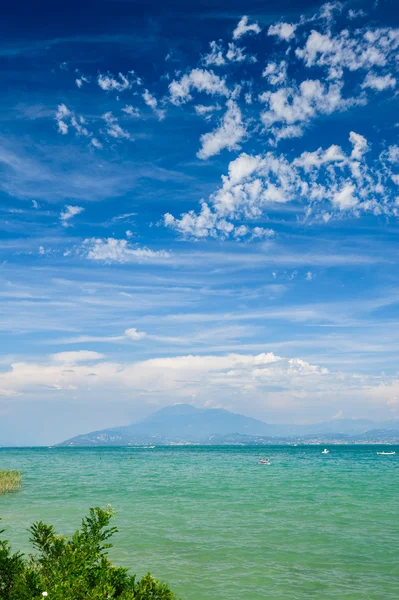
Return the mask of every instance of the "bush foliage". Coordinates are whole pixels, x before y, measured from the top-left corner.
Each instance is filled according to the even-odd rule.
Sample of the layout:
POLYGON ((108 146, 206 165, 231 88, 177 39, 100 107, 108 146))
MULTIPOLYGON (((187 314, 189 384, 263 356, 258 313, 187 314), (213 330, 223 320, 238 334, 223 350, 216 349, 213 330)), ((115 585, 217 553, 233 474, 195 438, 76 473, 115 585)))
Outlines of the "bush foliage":
POLYGON ((35 523, 30 529, 32 543, 37 553, 26 558, 20 553, 12 553, 7 540, 1 540, 4 530, 0 531, 0 600, 68 600, 104 600, 108 599, 129 600, 177 600, 166 584, 160 583, 148 574, 139 580, 134 576, 130 575, 127 569, 113 565, 107 557, 107 550, 113 545, 108 542, 117 529, 109 526, 113 511, 108 507, 104 510, 100 508, 91 508, 89 515, 83 519, 81 528, 70 538, 56 534, 53 527, 40 522, 35 523))

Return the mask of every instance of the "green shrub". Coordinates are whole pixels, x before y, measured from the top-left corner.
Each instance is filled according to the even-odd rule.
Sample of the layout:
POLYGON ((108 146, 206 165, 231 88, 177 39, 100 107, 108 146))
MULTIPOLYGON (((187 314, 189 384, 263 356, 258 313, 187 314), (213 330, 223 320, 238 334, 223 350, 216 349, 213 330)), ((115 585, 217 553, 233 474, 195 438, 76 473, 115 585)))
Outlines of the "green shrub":
MULTIPOLYGON (((174 595, 166 584, 160 583, 149 574, 138 580, 124 568, 113 565, 107 557, 107 550, 113 545, 108 542, 117 529, 108 525, 114 512, 108 506, 105 510, 91 507, 89 516, 83 519, 81 529, 77 530, 70 539, 56 534, 53 527, 40 522, 35 523, 30 529, 31 536, 30 540, 37 552, 26 560, 21 553, 12 554, 7 540, 0 541, 0 600, 57 600, 104 600, 108 599, 129 600, 176 600, 174 595)), ((0 530, 0 538, 4 531, 0 530)))

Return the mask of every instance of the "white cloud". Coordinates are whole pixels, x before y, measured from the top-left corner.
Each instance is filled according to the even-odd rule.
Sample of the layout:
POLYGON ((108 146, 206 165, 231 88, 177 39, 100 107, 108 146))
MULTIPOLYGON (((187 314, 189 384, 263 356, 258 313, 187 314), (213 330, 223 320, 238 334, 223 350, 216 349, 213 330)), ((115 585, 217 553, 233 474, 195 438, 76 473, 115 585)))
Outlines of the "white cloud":
POLYGON ((355 189, 355 185, 350 183, 346 183, 341 190, 333 195, 332 201, 333 205, 337 206, 341 210, 348 210, 354 208, 358 203, 358 199, 354 195, 355 189))
POLYGON ((266 78, 270 84, 275 85, 279 85, 285 83, 287 79, 287 62, 283 59, 280 63, 272 62, 268 63, 263 72, 261 76, 266 78))
POLYGON ((230 99, 227 103, 227 110, 220 123, 219 127, 213 131, 202 135, 200 139, 202 146, 196 155, 203 160, 220 153, 224 149, 232 150, 239 148, 239 143, 244 137, 246 133, 246 129, 243 123, 241 111, 237 104, 230 99))
POLYGON ((253 63, 258 61, 254 55, 247 56, 245 53, 245 48, 242 48, 233 43, 228 43, 228 50, 224 55, 224 49, 221 43, 214 41, 210 42, 211 51, 203 57, 203 63, 207 66, 224 66, 228 62, 240 63, 246 61, 246 60, 253 63))
POLYGON ((67 134, 69 129, 68 126, 65 121, 71 114, 71 113, 65 104, 60 104, 58 107, 56 114, 56 118, 58 126, 58 130, 62 135, 66 135, 67 134))
POLYGON ((85 119, 81 116, 77 117, 73 111, 69 110, 65 104, 60 104, 57 109, 55 118, 56 118, 59 133, 66 136, 69 132, 69 128, 72 127, 76 135, 81 135, 87 137, 92 135, 85 126, 85 119))
POLYGON ((182 104, 193 98, 190 93, 193 89, 199 92, 203 92, 209 95, 219 95, 227 97, 231 94, 226 86, 225 79, 221 78, 212 71, 201 69, 193 69, 190 73, 183 75, 179 81, 174 80, 169 84, 170 99, 173 104, 178 105, 182 104))
POLYGON ((78 247, 78 252, 90 260, 108 263, 123 263, 147 261, 162 261, 170 257, 169 253, 163 250, 159 251, 153 251, 147 248, 138 248, 130 246, 127 240, 111 238, 88 238, 83 243, 79 249, 78 247))
POLYGON ((353 149, 351 154, 351 158, 355 160, 361 160, 364 155, 369 149, 368 143, 365 137, 352 131, 351 130, 349 138, 353 146, 353 149))
POLYGON ((397 215, 396 193, 392 186, 392 181, 399 183, 399 177, 389 167, 399 154, 394 147, 384 152, 376 164, 372 159, 369 164, 365 161, 369 147, 365 137, 355 132, 350 132, 349 140, 350 146, 349 152, 337 145, 332 145, 325 149, 319 148, 311 152, 307 151, 290 161, 284 156, 269 152, 263 155, 251 155, 243 153, 229 164, 228 174, 222 177, 222 186, 211 195, 208 202, 202 202, 200 212, 191 211, 181 214, 178 219, 168 212, 164 217, 165 225, 174 229, 184 236, 200 239, 208 236, 226 238, 247 235, 253 238, 260 237, 253 225, 253 219, 266 218, 271 204, 295 203, 303 205, 305 217, 327 222, 334 216, 341 216, 347 212, 356 217, 362 212, 391 215, 397 215))
POLYGON ((93 137, 91 140, 91 144, 97 149, 102 149, 103 145, 102 144, 97 138, 93 137))
POLYGON ((128 80, 129 79, 120 72, 117 77, 120 79, 115 78, 110 74, 105 75, 101 74, 98 75, 97 82, 101 89, 105 91, 116 91, 121 92, 131 88, 132 86, 132 82, 128 80))
POLYGON ((261 239, 274 237, 276 235, 274 230, 270 228, 254 227, 252 231, 251 239, 261 239))
POLYGON ((241 412, 244 401, 248 409, 255 408, 268 409, 299 414, 305 409, 312 410, 313 414, 338 413, 343 399, 354 409, 362 410, 366 398, 367 405, 376 411, 383 409, 387 411, 397 402, 399 385, 396 378, 362 376, 352 373, 331 372, 327 369, 299 358, 285 358, 267 350, 259 354, 194 355, 164 357, 132 362, 121 363, 107 360, 100 354, 86 351, 61 353, 37 362, 15 362, 0 373, 0 390, 3 395, 16 397, 23 394, 25 398, 35 400, 38 396, 55 399, 59 393, 62 397, 99 398, 112 402, 116 394, 128 391, 141 404, 150 389, 152 400, 162 405, 178 401, 191 401, 194 396, 198 406, 221 406, 237 412, 241 412))
POLYGON ((313 29, 303 48, 296 49, 296 55, 303 60, 307 67, 318 66, 328 68, 330 78, 342 78, 343 70, 355 71, 361 69, 368 69, 386 66, 390 60, 395 58, 396 51, 399 46, 399 29, 387 28, 363 29, 356 30, 350 34, 348 30, 344 30, 334 37, 330 32, 323 34, 313 29))
POLYGON ((140 111, 138 108, 134 107, 131 105, 126 105, 125 107, 121 109, 122 111, 130 116, 138 118, 141 116, 140 111))
POLYGON ((351 20, 358 18, 367 16, 366 12, 361 9, 356 10, 352 9, 351 8, 348 12, 348 18, 351 20))
POLYGON ((156 98, 146 89, 143 94, 143 98, 146 105, 150 107, 156 115, 159 120, 163 120, 165 117, 165 111, 158 108, 158 103, 156 98))
POLYGON ((95 351, 79 350, 81 351, 76 351, 62 352, 54 354, 50 356, 51 360, 62 363, 73 364, 81 362, 94 361, 103 359, 104 355, 95 351))
POLYGON ((210 41, 210 47, 211 51, 206 55, 204 56, 203 61, 205 66, 209 66, 213 65, 217 66, 221 66, 225 65, 226 61, 223 55, 224 50, 221 44, 214 41, 210 41))
POLYGON ((226 58, 230 61, 233 62, 237 62, 239 63, 245 61, 247 57, 246 56, 244 50, 246 49, 243 49, 237 46, 233 43, 229 43, 228 46, 228 50, 226 54, 226 58))
POLYGON ((69 222, 73 217, 78 215, 82 213, 85 209, 83 207, 77 206, 66 205, 64 210, 60 214, 60 219, 64 227, 68 227, 69 226, 69 222))
POLYGON ((258 23, 254 23, 248 24, 248 16, 243 16, 236 27, 233 32, 233 39, 236 40, 245 35, 249 33, 259 34, 261 32, 261 28, 259 27, 258 23))
POLYGON ((217 104, 215 105, 198 105, 194 106, 194 109, 197 115, 206 117, 207 118, 216 111, 217 111, 221 110, 221 106, 217 104))
POLYGON ((82 87, 84 83, 89 83, 89 79, 83 75, 80 76, 80 77, 75 80, 75 82, 78 88, 80 88, 82 87))
POLYGON ((139 331, 135 328, 130 328, 125 330, 125 336, 130 339, 136 341, 143 339, 147 335, 145 332, 139 331))
POLYGON ((169 213, 164 214, 164 222, 165 226, 175 229, 185 237, 198 239, 210 237, 227 236, 234 230, 234 225, 228 224, 224 220, 219 222, 217 216, 204 201, 201 205, 201 212, 197 215, 193 210, 183 214, 179 220, 169 213))
POLYGON ((120 126, 116 117, 110 112, 103 114, 102 117, 107 125, 106 132, 107 134, 116 139, 126 139, 131 140, 133 139, 129 132, 125 130, 120 126))
POLYGON ((269 91, 262 93, 259 97, 260 101, 267 105, 267 109, 261 115, 261 119, 266 127, 270 127, 277 124, 292 125, 306 124, 316 117, 322 114, 330 114, 336 111, 345 110, 349 107, 363 102, 361 98, 343 98, 341 94, 342 88, 342 83, 332 83, 328 86, 322 83, 318 80, 305 80, 298 87, 282 87, 273 92, 269 91))
POLYGON ((294 37, 297 25, 290 23, 283 22, 275 24, 269 27, 268 32, 268 36, 276 36, 282 40, 288 41, 294 37))
POLYGON ((362 89, 369 88, 374 89, 378 91, 382 91, 388 89, 393 89, 396 85, 396 79, 389 74, 382 76, 378 76, 372 73, 368 73, 362 85, 362 89))

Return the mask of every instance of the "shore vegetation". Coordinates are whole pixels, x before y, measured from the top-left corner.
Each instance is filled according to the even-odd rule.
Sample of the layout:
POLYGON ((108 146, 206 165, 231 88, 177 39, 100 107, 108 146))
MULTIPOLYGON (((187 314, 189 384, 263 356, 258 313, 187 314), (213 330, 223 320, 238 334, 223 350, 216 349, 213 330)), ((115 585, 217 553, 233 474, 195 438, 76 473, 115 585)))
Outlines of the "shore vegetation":
POLYGON ((82 520, 81 528, 74 533, 72 537, 65 537, 56 533, 53 527, 40 521, 30 527, 30 540, 36 552, 27 558, 19 552, 13 554, 7 540, 3 539, 4 530, 0 530, 0 600, 82 600, 177 600, 167 584, 161 583, 148 574, 139 579, 129 573, 128 569, 112 564, 107 555, 108 551, 113 545, 108 541, 117 531, 116 527, 108 526, 114 513, 110 507, 104 508, 90 508, 89 515, 82 520))
POLYGON ((18 490, 21 486, 22 482, 22 472, 15 470, 0 470, 0 494, 6 493, 18 490))

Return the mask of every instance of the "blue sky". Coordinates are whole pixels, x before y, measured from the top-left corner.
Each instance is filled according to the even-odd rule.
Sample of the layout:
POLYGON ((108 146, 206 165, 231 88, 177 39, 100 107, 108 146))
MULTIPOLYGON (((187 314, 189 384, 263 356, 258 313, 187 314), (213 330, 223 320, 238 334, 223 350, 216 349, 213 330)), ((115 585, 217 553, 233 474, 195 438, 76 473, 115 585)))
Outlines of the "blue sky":
POLYGON ((399 405, 398 262, 399 171, 398 116, 399 9, 390 0, 321 3, 303 1, 261 2, 168 3, 168 9, 139 2, 119 1, 82 2, 54 6, 39 2, 34 15, 27 3, 15 2, 4 10, 0 64, 3 92, 0 102, 0 337, 0 440, 1 444, 50 443, 93 429, 128 423, 176 401, 225 408, 273 422, 306 422, 345 417, 397 418, 399 405))

